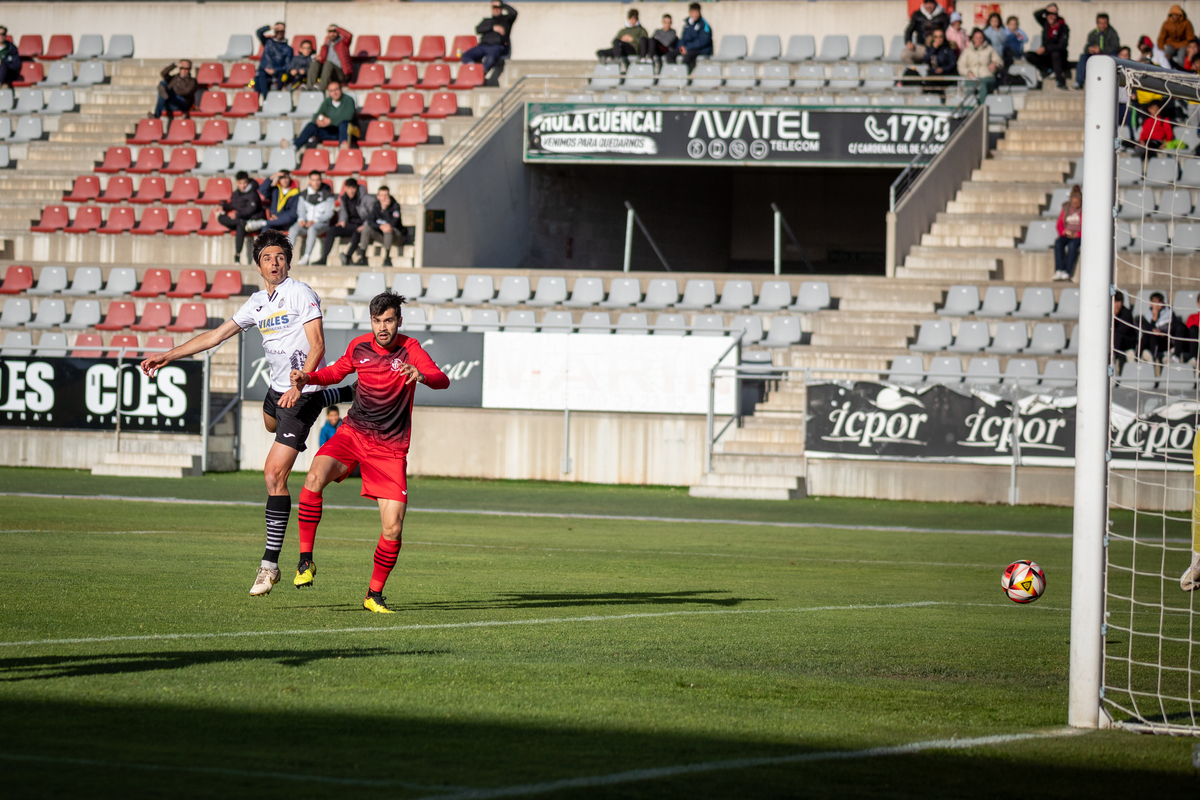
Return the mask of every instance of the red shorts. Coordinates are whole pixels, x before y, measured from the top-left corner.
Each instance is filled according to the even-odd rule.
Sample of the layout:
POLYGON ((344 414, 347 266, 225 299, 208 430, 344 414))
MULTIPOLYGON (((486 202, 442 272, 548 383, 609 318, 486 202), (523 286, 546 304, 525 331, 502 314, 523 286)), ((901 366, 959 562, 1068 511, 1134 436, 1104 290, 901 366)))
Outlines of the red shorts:
POLYGON ((331 457, 350 468, 338 481, 342 481, 357 464, 360 468, 363 482, 361 496, 373 499, 387 499, 407 503, 406 468, 406 455, 370 446, 363 437, 347 425, 340 425, 335 434, 319 450, 316 455, 331 457))

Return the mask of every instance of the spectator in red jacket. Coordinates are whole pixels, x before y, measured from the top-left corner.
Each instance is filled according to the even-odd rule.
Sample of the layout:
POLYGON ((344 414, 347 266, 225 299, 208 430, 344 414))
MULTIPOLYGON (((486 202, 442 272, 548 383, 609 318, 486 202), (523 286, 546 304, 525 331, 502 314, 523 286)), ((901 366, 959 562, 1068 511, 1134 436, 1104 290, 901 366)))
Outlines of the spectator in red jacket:
POLYGON ((1079 254, 1081 241, 1082 213, 1082 194, 1080 186, 1076 185, 1072 187, 1069 199, 1062 207, 1057 222, 1058 237, 1055 244, 1055 271, 1053 280, 1072 280, 1079 254))
POLYGON ((347 84, 353 72, 350 51, 353 34, 335 24, 329 24, 325 40, 319 52, 310 65, 307 81, 307 88, 325 90, 331 82, 347 84))
POLYGON ((1159 117, 1160 103, 1153 100, 1147 107, 1147 113, 1141 127, 1139 137, 1141 152, 1148 153, 1152 150, 1156 151, 1161 149, 1166 142, 1170 141, 1174 138, 1171 124, 1166 119, 1159 117))

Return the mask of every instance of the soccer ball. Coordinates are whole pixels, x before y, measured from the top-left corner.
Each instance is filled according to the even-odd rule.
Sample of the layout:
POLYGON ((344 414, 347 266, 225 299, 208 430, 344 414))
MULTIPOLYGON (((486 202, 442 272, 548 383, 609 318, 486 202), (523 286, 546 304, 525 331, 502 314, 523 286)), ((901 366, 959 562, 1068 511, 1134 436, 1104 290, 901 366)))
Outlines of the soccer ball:
POLYGON ((1009 599, 1017 603, 1029 603, 1038 599, 1045 592, 1046 582, 1044 572, 1039 565, 1032 561, 1020 560, 1014 562, 1007 566, 1002 575, 1001 584, 1002 588, 1009 599))

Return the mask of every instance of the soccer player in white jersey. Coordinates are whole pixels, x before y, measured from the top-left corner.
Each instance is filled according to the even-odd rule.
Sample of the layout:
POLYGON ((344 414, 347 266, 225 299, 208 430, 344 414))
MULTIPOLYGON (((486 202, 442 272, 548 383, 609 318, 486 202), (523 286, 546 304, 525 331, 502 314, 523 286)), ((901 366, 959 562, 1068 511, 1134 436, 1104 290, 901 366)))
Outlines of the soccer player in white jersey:
MULTIPOLYGON (((265 430, 275 434, 264 468, 267 489, 266 518, 267 543, 258 573, 249 592, 252 597, 268 594, 281 577, 278 562, 290 515, 291 501, 287 481, 297 455, 306 449, 305 441, 313 424, 329 404, 353 400, 353 388, 292 387, 288 376, 293 368, 312 372, 325 366, 325 350, 320 299, 308 285, 289 278, 293 247, 283 231, 265 230, 255 238, 252 257, 267 288, 254 293, 229 321, 165 353, 151 355, 141 363, 141 370, 148 376, 173 361, 208 350, 254 326, 262 333, 264 351, 270 371, 268 392, 263 405, 265 430)), ((316 568, 297 573, 295 586, 312 586, 316 568)))

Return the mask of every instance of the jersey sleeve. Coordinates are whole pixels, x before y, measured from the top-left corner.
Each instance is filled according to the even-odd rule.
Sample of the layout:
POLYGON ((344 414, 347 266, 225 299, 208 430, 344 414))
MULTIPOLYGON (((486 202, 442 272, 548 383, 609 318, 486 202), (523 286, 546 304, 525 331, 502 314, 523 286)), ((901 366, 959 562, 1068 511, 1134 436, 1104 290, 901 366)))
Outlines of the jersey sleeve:
POLYGON ((293 309, 297 312, 301 325, 322 317, 319 297, 312 288, 303 283, 295 298, 297 308, 293 309))
POLYGON ((250 297, 234 314, 231 319, 244 331, 256 326, 256 323, 252 311, 252 307, 254 303, 254 299, 250 297))
POLYGON ((437 390, 449 388, 450 383, 449 379, 416 341, 415 339, 409 339, 408 346, 410 363, 415 366, 425 379, 425 383, 429 388, 437 390))
POLYGON ((318 385, 333 385, 341 382, 346 376, 355 371, 355 365, 351 354, 361 337, 350 342, 342 356, 332 364, 314 372, 308 373, 308 383, 318 385))

